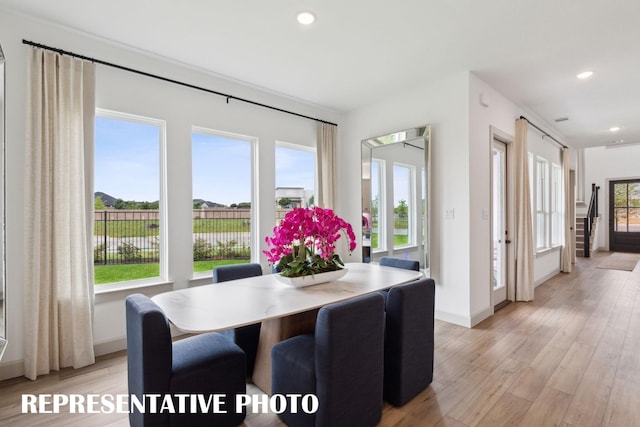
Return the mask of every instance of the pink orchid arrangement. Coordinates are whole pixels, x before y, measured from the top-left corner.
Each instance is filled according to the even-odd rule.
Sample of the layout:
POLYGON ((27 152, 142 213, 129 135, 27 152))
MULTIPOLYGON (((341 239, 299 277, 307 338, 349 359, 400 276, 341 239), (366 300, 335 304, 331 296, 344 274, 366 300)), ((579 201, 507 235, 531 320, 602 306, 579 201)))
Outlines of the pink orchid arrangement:
POLYGON ((267 258, 283 276, 296 277, 337 270, 344 265, 341 259, 335 252, 337 240, 344 234, 349 240, 349 251, 353 251, 356 247, 355 235, 351 225, 338 216, 331 210, 317 207, 311 208, 296 208, 288 212, 279 225, 274 228, 272 237, 266 237, 265 240, 270 249, 263 251, 267 258))

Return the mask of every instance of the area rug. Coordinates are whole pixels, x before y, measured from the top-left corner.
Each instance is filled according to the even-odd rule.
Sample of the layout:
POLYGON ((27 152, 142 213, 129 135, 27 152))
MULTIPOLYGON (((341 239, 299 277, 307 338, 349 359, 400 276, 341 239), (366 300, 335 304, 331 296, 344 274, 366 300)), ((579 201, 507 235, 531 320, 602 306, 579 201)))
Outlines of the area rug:
POLYGON ((609 269, 631 271, 633 270, 640 259, 640 254, 622 253, 613 253, 600 261, 596 268, 605 269, 609 269))

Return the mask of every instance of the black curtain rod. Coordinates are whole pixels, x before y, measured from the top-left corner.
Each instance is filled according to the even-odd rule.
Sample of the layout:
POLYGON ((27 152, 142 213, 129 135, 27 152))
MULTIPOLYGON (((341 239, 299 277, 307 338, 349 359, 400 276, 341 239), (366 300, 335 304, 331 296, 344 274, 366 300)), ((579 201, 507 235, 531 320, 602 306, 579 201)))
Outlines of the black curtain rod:
POLYGON ((327 124, 337 126, 337 124, 320 119, 283 109, 247 99, 238 97, 232 95, 183 82, 154 74, 138 70, 79 54, 61 49, 48 46, 23 39, 22 42, 24 44, 58 53, 62 55, 66 55, 99 64, 130 72, 153 78, 175 84, 206 92, 226 98, 227 103, 231 100, 239 101, 253 105, 281 112, 287 114, 327 124))
POLYGON ((567 146, 563 144, 552 136, 536 125, 530 121, 525 117, 521 115, 520 118, 525 120, 532 126, 542 133, 543 135, 548 137, 561 146, 566 149, 568 148, 567 146))
POLYGON ((418 146, 410 143, 404 142, 403 141, 404 146, 409 146, 417 149, 424 150, 424 148, 418 146))

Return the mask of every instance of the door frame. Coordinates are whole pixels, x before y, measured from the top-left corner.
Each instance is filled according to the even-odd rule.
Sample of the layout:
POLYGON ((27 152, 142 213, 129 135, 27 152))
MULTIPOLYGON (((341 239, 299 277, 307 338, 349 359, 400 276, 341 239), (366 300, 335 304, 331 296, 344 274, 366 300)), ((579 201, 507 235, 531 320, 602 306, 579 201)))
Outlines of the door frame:
MULTIPOLYGON (((493 216, 493 142, 497 141, 505 144, 506 148, 506 222, 506 226, 508 233, 507 237, 512 237, 515 228, 514 209, 515 193, 514 195, 513 146, 515 137, 493 126, 490 126, 490 133, 488 155, 489 153, 489 187, 490 191, 489 204, 489 240, 488 263, 489 267, 488 288, 490 297, 491 313, 495 314, 495 307, 493 285, 493 216)), ((515 283, 515 244, 506 244, 507 283, 505 284, 507 291, 507 296, 506 300, 510 301, 509 289, 511 284, 515 283)))
MULTIPOLYGON (((614 205, 615 199, 612 191, 615 184, 619 183, 640 182, 640 177, 627 177, 625 178, 610 178, 606 180, 606 191, 608 200, 606 202, 607 207, 605 211, 608 218, 606 230, 607 236, 606 243, 609 251, 614 251, 613 244, 614 237, 613 233, 615 221, 614 205)), ((619 252, 625 252, 624 250, 619 252)), ((634 251, 632 252, 639 253, 634 251)))
POLYGON ((565 224, 565 227, 570 227, 570 232, 571 240, 569 249, 571 254, 571 264, 576 264, 576 242, 577 238, 576 233, 576 171, 570 168, 569 173, 569 178, 570 182, 569 189, 569 195, 565 195, 565 197, 569 197, 570 201, 571 201, 569 205, 570 207, 569 217, 571 218, 571 222, 569 224, 565 224))

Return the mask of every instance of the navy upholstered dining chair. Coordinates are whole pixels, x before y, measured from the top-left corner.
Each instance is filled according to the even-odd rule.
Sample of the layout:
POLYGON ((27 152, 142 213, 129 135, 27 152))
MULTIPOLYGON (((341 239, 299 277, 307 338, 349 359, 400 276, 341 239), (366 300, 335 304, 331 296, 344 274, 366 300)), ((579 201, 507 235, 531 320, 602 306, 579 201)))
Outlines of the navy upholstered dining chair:
POLYGON ((243 422, 246 414, 246 409, 237 413, 234 403, 237 395, 246 393, 246 362, 244 352, 227 338, 218 333, 209 333, 197 335, 172 342, 168 320, 163 312, 151 299, 141 294, 134 294, 126 297, 127 354, 129 395, 135 395, 143 403, 145 395, 173 396, 174 408, 179 408, 178 394, 197 395, 223 394, 227 403, 221 408, 228 413, 195 412, 191 414, 191 406, 188 402, 184 405, 187 409, 186 413, 150 412, 140 412, 134 407, 129 416, 130 425, 134 427, 146 426, 235 426, 243 422))
MULTIPOLYGON (((420 265, 418 261, 400 258, 390 257, 381 257, 379 261, 379 265, 403 269, 408 270, 420 271, 420 265)), ((383 290, 379 292, 386 299, 388 296, 388 290, 383 290)))
POLYGON ((399 258, 389 257, 382 257, 379 261, 379 265, 405 269, 410 270, 420 271, 420 266, 419 261, 412 260, 399 258))
MULTIPOLYGON (((252 377, 256 358, 261 327, 261 323, 257 323, 221 332, 238 345, 245 352, 247 361, 247 376, 252 377)), ((237 264, 215 267, 213 270, 213 283, 223 282, 262 275, 262 268, 260 264, 256 263, 249 263, 245 264, 237 264)))
POLYGON ((315 414, 285 412, 278 415, 288 426, 320 426, 324 427, 355 426, 374 426, 380 421, 382 412, 384 319, 384 298, 377 293, 327 305, 319 310, 314 334, 299 335, 276 344, 272 349, 272 394, 298 393, 303 395, 316 394, 319 406, 315 414))
POLYGON ((392 287, 389 291, 386 300, 386 318, 384 360, 384 400, 396 406, 402 406, 431 384, 433 377, 434 337, 434 316, 435 282, 430 278, 424 278, 419 280, 405 284, 392 287))

